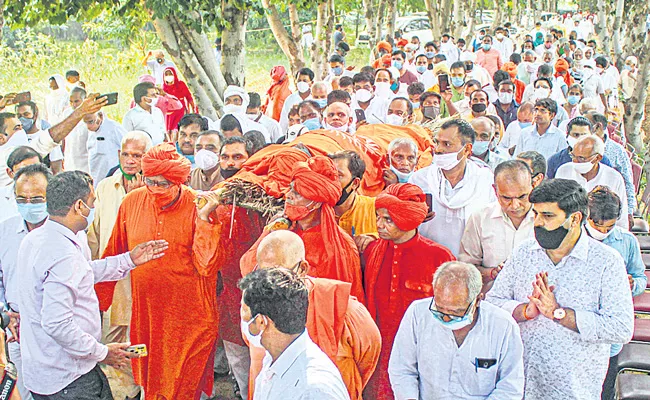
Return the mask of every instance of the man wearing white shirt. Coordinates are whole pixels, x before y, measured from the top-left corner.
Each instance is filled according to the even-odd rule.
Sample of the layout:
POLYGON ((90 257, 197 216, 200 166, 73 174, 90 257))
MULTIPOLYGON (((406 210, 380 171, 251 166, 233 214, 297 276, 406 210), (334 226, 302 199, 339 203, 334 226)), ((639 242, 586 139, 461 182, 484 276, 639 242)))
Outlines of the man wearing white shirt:
POLYGON ((408 181, 420 187, 424 193, 432 195, 432 210, 435 214, 433 219, 420 225, 419 233, 428 238, 448 248, 455 256, 459 255, 461 238, 467 221, 471 214, 486 204, 496 200, 495 194, 492 187, 493 175, 489 167, 483 167, 468 159, 472 153, 472 147, 477 134, 468 122, 458 119, 452 119, 445 122, 434 138, 434 148, 433 165, 416 171, 408 181))
POLYGON ((566 135, 553 125, 552 121, 556 114, 558 108, 556 102, 549 98, 544 98, 536 101, 534 109, 534 125, 523 130, 516 145, 514 155, 527 151, 534 150, 542 154, 547 160, 554 154, 567 147, 566 135))
POLYGON ((289 118, 288 116, 289 112, 293 106, 298 104, 307 99, 311 96, 311 89, 314 79, 314 74, 312 70, 308 68, 301 68, 296 74, 296 83, 297 91, 288 96, 285 100, 279 121, 282 133, 284 136, 289 126, 289 118))
MULTIPOLYGON (((391 96, 382 97, 378 97, 375 91, 376 89, 374 78, 370 75, 365 73, 358 73, 353 77, 354 97, 354 101, 351 108, 356 112, 356 110, 363 110, 365 118, 365 123, 372 124, 382 124, 386 122, 387 114, 391 96)), ((357 127, 362 122, 358 118, 357 127)))
POLYGON ((459 260, 465 262, 476 265, 482 276, 485 284, 494 280, 500 270, 500 266, 510 255, 513 249, 525 240, 533 237, 533 223, 534 217, 531 204, 528 200, 528 196, 532 190, 532 172, 526 163, 520 160, 510 160, 502 163, 495 170, 494 187, 496 194, 497 202, 487 204, 482 208, 471 215, 466 226, 461 242, 459 260))
POLYGON ((18 275, 16 290, 21 319, 20 329, 21 351, 23 362, 23 383, 35 399, 87 399, 110 400, 112 396, 106 377, 98 366, 99 362, 123 368, 136 354, 125 351, 129 343, 100 344, 101 326, 98 301, 94 288, 96 282, 122 279, 128 271, 143 263, 162 256, 168 244, 163 240, 147 242, 137 246, 129 253, 90 262, 86 244, 77 237, 77 233, 86 229, 92 220, 95 197, 90 176, 80 171, 72 171, 59 174, 48 182, 46 193, 48 219, 41 227, 30 232, 24 237, 17 254, 17 267, 22 273, 18 275))
POLYGON ((262 369, 255 381, 254 400, 299 400, 308 399, 331 400, 349 400, 350 398, 339 371, 335 365, 312 340, 306 330, 309 291, 302 276, 283 268, 257 270, 245 276, 239 283, 239 287, 242 291, 241 312, 241 330, 249 345, 266 351, 262 369))
POLYGON ((534 105, 528 101, 519 106, 517 113, 517 121, 514 121, 508 125, 503 137, 498 145, 499 148, 508 152, 511 156, 514 152, 514 148, 518 141, 522 131, 532 125, 533 119, 534 105))
POLYGON ((433 278, 434 297, 414 301, 406 311, 396 335, 389 362, 389 372, 391 384, 396 400, 425 399, 522 399, 524 390, 523 346, 518 326, 508 313, 491 304, 482 301, 480 273, 471 265, 463 262, 452 261, 439 266, 433 278))
POLYGON ((277 142, 283 135, 283 133, 280 124, 275 120, 269 117, 261 112, 261 99, 259 94, 255 92, 249 92, 249 103, 246 110, 247 117, 253 121, 258 123, 264 126, 268 132, 270 138, 270 142, 266 142, 272 144, 277 142))
POLYGON ((476 53, 465 52, 460 55, 459 61, 464 62, 466 71, 466 81, 475 80, 479 82, 482 88, 492 83, 492 78, 486 69, 480 65, 476 64, 476 53))
POLYGON ((98 111, 105 105, 107 101, 105 97, 98 99, 96 94, 91 94, 82 102, 81 106, 77 108, 65 119, 48 130, 43 130, 33 135, 31 142, 22 128, 20 120, 12 113, 0 113, 0 143, 4 143, 0 147, 0 186, 5 186, 11 184, 12 180, 7 173, 6 168, 6 162, 8 157, 15 148, 19 146, 30 146, 39 153, 42 157, 46 157, 52 150, 54 150, 82 119, 84 115, 98 111))
MULTIPOLYGON (((613 168, 601 163, 605 150, 605 144, 598 136, 589 134, 579 138, 571 153, 572 161, 559 167, 555 176, 557 178, 571 179, 576 181, 582 185, 588 193, 596 187, 600 185, 609 187, 613 191, 623 200, 627 199, 625 183, 621 174, 613 168)), ((622 206, 621 215, 616 224, 622 228, 628 230, 629 228, 628 211, 628 205, 627 201, 621 201, 622 206)))
POLYGON ((603 87, 604 93, 607 100, 605 107, 615 107, 618 102, 618 86, 620 79, 620 74, 617 68, 612 64, 603 56, 600 56, 595 59, 596 67, 596 73, 602 77, 603 87))
POLYGON ((21 146, 14 149, 7 159, 7 173, 12 180, 11 184, 0 188, 0 222, 18 214, 18 209, 15 200, 15 176, 19 170, 30 165, 42 163, 42 157, 35 150, 28 146, 21 146))
POLYGON ((149 51, 143 60, 142 64, 150 69, 155 79, 155 83, 159 86, 163 84, 163 73, 166 68, 171 67, 176 68, 175 64, 171 61, 166 61, 164 54, 160 49, 154 52, 149 51), (156 58, 153 60, 149 60, 152 56, 152 55, 156 58))
POLYGON ((126 131, 140 130, 146 132, 150 137, 154 145, 162 143, 166 138, 166 131, 165 118, 161 110, 155 106, 158 100, 158 93, 153 83, 149 82, 143 82, 136 85, 133 90, 133 94, 136 105, 126 113, 123 119, 123 126, 126 131))
MULTIPOLYGON (((88 173, 90 172, 89 160, 87 144, 88 140, 88 130, 85 124, 80 122, 66 138, 63 152, 64 158, 64 169, 69 171, 76 170, 82 171, 88 173)), ((65 110, 66 116, 81 105, 86 96, 86 91, 80 87, 75 87, 70 94, 69 103, 70 107, 65 110)))
POLYGON ((94 184, 97 185, 100 181, 106 177, 110 169, 119 164, 119 153, 121 149, 121 141, 126 132, 121 125, 105 116, 102 111, 87 115, 82 119, 89 133, 87 141, 90 169, 90 173, 93 178, 94 184))
POLYGON ((511 55, 514 51, 514 45, 512 40, 505 35, 504 27, 497 27, 495 31, 495 39, 493 42, 492 47, 500 52, 502 60, 509 60, 511 55))

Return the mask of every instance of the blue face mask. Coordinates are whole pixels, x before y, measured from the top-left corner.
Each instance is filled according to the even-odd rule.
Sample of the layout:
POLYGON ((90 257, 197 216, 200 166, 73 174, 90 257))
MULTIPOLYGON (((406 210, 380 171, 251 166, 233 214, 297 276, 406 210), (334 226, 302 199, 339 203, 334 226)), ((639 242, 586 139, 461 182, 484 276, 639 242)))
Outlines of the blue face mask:
POLYGON ((395 83, 391 84, 390 88, 393 92, 397 90, 399 87, 399 83, 397 82, 393 82, 395 83))
POLYGON ((521 129, 524 129, 528 127, 532 126, 532 122, 522 122, 518 121, 519 125, 521 129))
POLYGON ((325 98, 323 99, 314 99, 314 101, 318 104, 321 109, 324 109, 327 105, 327 99, 325 98))
POLYGON ((427 66, 425 65, 420 65, 422 66, 417 66, 416 69, 418 73, 422 74, 427 71, 427 66))
POLYGON ((623 70, 632 70, 632 67, 628 65, 625 65, 623 68, 623 70))
POLYGON ((425 54, 428 59, 431 59, 435 57, 435 52, 426 52, 425 54))
POLYGON ((476 156, 485 154, 488 150, 489 149, 490 141, 475 141, 472 148, 472 153, 476 156))
POLYGON ((571 95, 573 96, 568 96, 567 101, 568 99, 569 104, 574 105, 578 104, 580 101, 580 96, 575 96, 571 95))
POLYGON ((464 78, 458 77, 452 77, 451 80, 453 86, 456 87, 462 87, 464 84, 465 83, 464 78))
POLYGON ((22 203, 17 203, 18 212, 24 220, 32 224, 36 224, 41 222, 48 217, 47 208, 47 203, 42 203, 38 204, 28 203, 20 204, 22 203))
POLYGON ((491 44, 482 44, 482 46, 483 50, 487 52, 488 51, 491 49, 491 44))
POLYGON ((19 119, 23 128, 25 131, 29 131, 33 127, 34 123, 34 119, 31 119, 23 117, 19 117, 19 119))
POLYGON ((333 71, 334 75, 339 76, 343 73, 343 71, 342 67, 334 67, 336 68, 332 68, 332 73, 333 71))
POLYGON ((403 67, 403 63, 399 61, 393 60, 391 65, 399 70, 401 70, 403 67))
POLYGON ((419 109, 420 107, 420 102, 413 102, 412 105, 414 109, 419 109))
POLYGON ((303 122, 303 125, 310 131, 314 130, 321 129, 321 123, 319 119, 317 118, 313 118, 307 120, 303 122))
POLYGON ((413 171, 409 173, 404 173, 398 170, 391 165, 390 170, 397 176, 399 183, 407 183, 409 179, 413 174, 414 173, 413 171))
POLYGON ((471 311, 467 313, 462 317, 454 317, 449 321, 445 321, 442 315, 438 311, 433 309, 433 304, 430 310, 434 317, 434 319, 444 327, 451 330, 456 330, 461 329, 471 324, 473 320, 475 310, 473 306, 474 302, 469 305, 471 311))

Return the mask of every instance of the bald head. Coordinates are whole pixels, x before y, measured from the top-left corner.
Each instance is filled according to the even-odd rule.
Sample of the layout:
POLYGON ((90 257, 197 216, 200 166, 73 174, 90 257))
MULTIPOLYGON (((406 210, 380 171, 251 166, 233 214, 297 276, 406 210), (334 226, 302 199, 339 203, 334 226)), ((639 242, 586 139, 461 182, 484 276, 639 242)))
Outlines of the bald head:
POLYGON ((351 111, 349 106, 342 102, 334 102, 327 107, 324 113, 324 118, 327 125, 334 128, 338 128, 347 127, 352 121, 351 115, 351 111))
POLYGON ((305 248, 302 239, 296 233, 286 230, 278 230, 272 232, 261 241, 257 250, 257 263, 261 269, 280 267, 292 269, 299 263, 305 260, 305 248))
POLYGON ((597 136, 592 134, 588 134, 581 137, 576 144, 573 149, 573 154, 577 156, 582 156, 586 158, 593 156, 595 154, 604 155, 604 142, 597 136))
POLYGON ((473 119, 470 124, 476 132, 476 141, 487 141, 491 140, 494 136, 496 128, 494 123, 489 118, 485 117, 479 117, 473 119))

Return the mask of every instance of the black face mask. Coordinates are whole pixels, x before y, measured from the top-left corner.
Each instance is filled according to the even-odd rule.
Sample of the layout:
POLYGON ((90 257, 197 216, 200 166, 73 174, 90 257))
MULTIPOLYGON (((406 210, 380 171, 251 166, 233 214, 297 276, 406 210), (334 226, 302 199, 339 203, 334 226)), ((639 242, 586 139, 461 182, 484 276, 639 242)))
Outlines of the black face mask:
POLYGON ((424 108, 423 106, 423 116, 431 120, 434 120, 439 116, 440 112, 440 107, 429 106, 425 106, 424 108))
POLYGON ((348 192, 346 189, 349 188, 354 181, 354 177, 342 190, 342 194, 337 203, 336 202, 336 206, 339 206, 343 204, 349 197, 353 191, 352 190, 348 192))
POLYGON ((465 66, 466 71, 469 72, 473 70, 473 63, 466 63, 465 66))
POLYGON ((476 104, 472 104, 471 109, 476 113, 481 113, 485 111, 486 111, 487 107, 488 106, 482 103, 474 103, 476 104))
POLYGON ((239 169, 232 168, 228 168, 226 169, 221 169, 220 172, 221 176, 225 179, 227 179, 231 177, 236 174, 239 170, 239 169))
POLYGON ((534 227, 534 231, 536 239, 542 248, 549 250, 553 250, 558 248, 561 244, 564 239, 568 234, 569 230, 563 226, 566 221, 557 228, 553 230, 548 230, 542 227, 534 227))

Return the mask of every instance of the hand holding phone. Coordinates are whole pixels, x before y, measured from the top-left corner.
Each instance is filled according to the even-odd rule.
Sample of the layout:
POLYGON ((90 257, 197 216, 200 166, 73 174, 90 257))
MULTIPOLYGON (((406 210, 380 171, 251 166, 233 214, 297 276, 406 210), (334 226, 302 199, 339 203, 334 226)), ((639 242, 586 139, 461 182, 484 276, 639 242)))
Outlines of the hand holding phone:
POLYGON ((357 122, 363 121, 367 120, 366 119, 365 113, 363 109, 355 109, 355 113, 357 122))
POLYGON ((449 76, 446 74, 440 74, 442 75, 438 75, 438 78, 440 93, 446 92, 449 88, 449 76))
POLYGON ((107 102, 105 105, 105 106, 112 105, 116 104, 118 100, 118 94, 117 92, 113 92, 111 93, 103 94, 97 97, 99 98, 106 97, 107 101, 107 102))

